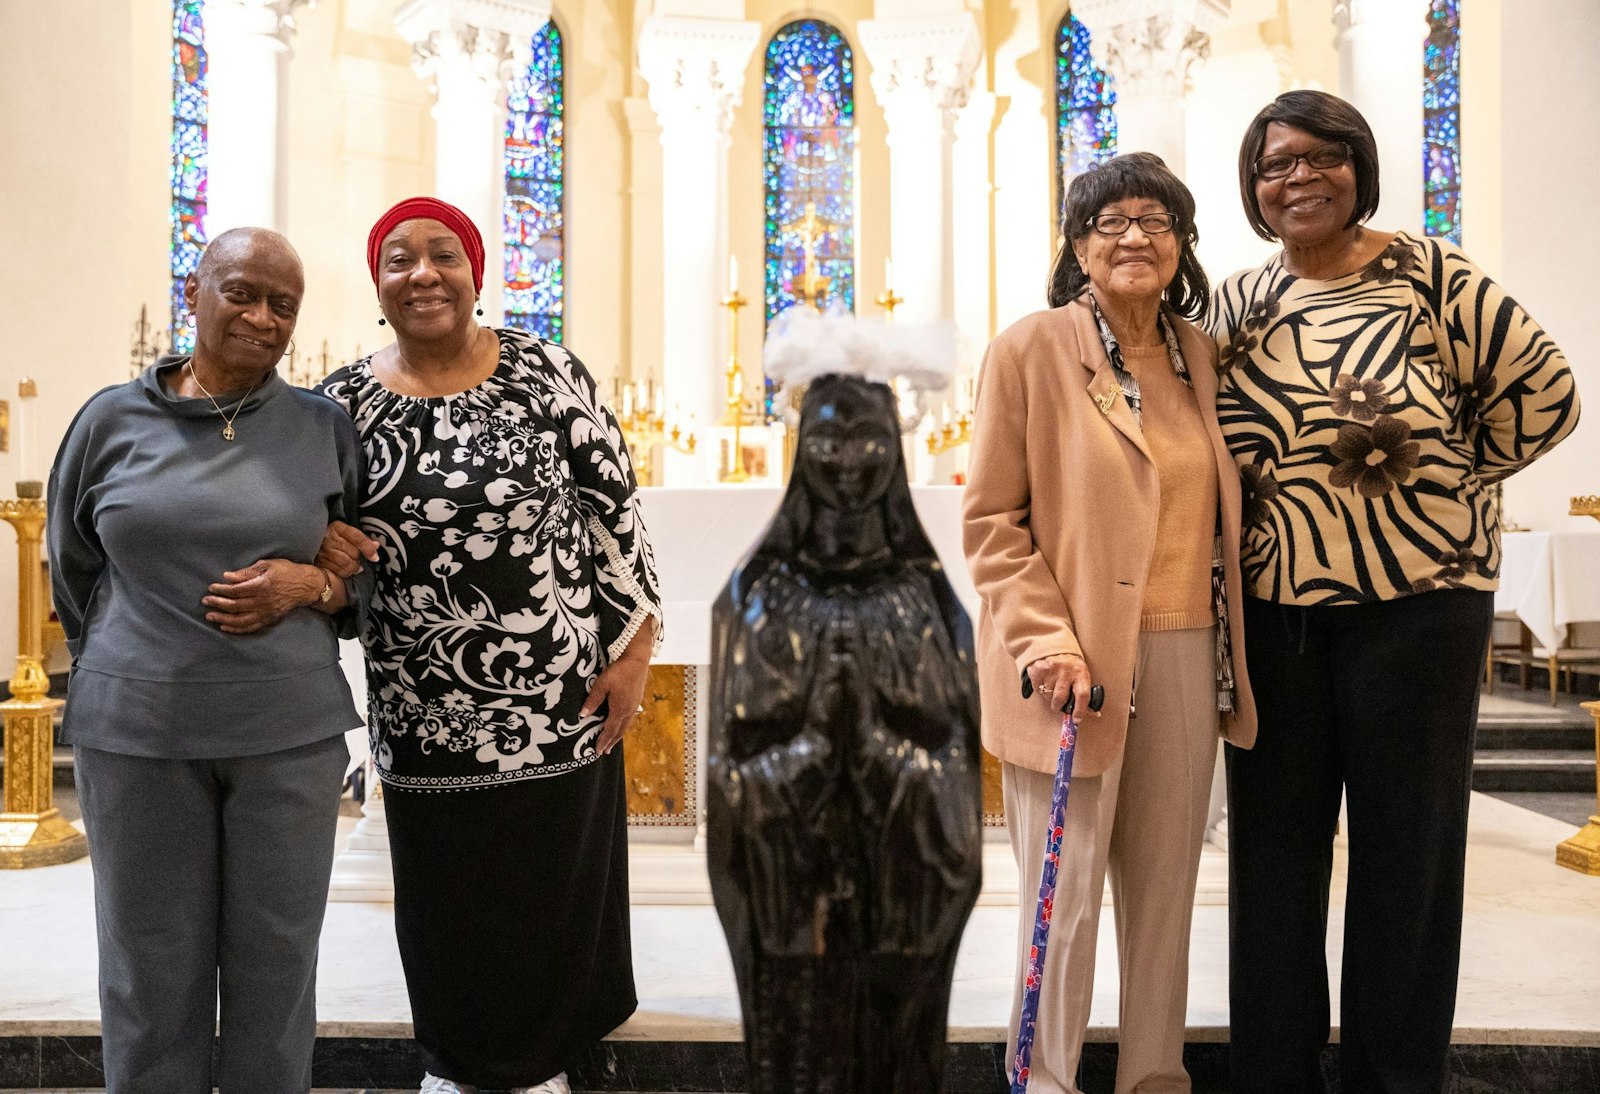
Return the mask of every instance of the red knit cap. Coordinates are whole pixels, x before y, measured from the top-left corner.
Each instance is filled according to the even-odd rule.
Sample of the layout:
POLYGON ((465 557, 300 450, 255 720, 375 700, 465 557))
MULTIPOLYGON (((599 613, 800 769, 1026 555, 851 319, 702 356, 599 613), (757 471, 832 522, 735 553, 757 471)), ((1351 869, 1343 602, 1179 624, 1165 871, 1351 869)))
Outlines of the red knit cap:
POLYGON ((431 219, 442 223, 460 238, 470 262, 475 290, 481 291, 485 268, 485 251, 482 237, 478 229, 464 212, 453 205, 432 197, 418 196, 403 200, 392 207, 381 216, 370 230, 367 247, 368 266, 376 285, 379 275, 380 246, 387 235, 399 224, 412 219, 431 219))

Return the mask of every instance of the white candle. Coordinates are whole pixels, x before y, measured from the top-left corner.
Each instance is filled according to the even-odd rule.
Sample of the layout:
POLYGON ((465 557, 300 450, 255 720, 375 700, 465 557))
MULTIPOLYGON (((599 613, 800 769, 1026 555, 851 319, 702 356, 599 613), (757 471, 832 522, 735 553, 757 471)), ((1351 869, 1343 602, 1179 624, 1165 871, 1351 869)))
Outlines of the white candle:
POLYGON ((727 291, 730 296, 736 293, 738 288, 739 275, 737 259, 736 255, 730 253, 728 257, 727 286, 727 291))
POLYGON ((892 257, 886 257, 884 264, 884 286, 886 291, 892 291, 894 285, 893 264, 892 257))
POLYGON ((19 382, 16 419, 17 429, 18 469, 18 481, 31 481, 28 468, 28 455, 29 451, 27 425, 28 414, 27 403, 37 392, 36 382, 30 378, 24 378, 19 382))

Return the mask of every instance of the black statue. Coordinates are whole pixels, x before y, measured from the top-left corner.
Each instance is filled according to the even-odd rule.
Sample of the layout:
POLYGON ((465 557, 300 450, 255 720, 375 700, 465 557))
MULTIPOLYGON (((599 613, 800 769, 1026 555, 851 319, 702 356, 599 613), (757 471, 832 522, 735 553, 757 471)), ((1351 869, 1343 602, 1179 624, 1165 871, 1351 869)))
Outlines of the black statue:
POLYGON ((827 375, 812 382, 802 408, 794 474, 775 520, 732 578, 715 607, 708 788, 709 863, 714 899, 731 949, 740 992, 752 1094, 910 1094, 942 1091, 949 995, 958 945, 980 885, 981 790, 977 691, 970 624, 914 511, 903 462, 893 397, 888 387, 851 376, 827 375))

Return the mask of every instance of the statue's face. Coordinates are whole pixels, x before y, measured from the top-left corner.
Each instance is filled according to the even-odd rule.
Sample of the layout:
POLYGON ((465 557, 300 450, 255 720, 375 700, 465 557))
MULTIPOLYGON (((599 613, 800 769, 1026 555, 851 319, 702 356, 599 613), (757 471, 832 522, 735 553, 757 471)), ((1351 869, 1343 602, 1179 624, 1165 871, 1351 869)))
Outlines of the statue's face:
POLYGON ((821 503, 842 510, 859 510, 878 502, 887 491, 896 468, 899 441, 887 387, 855 379, 826 378, 819 381, 806 401, 799 443, 799 468, 808 491, 821 503))

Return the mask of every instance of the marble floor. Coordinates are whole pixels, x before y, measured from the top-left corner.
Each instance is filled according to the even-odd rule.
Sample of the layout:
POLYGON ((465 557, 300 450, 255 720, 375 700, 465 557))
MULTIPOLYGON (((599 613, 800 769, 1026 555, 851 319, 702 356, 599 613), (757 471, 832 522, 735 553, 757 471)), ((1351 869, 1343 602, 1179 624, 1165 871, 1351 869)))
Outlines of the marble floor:
MULTIPOLYGON (((1554 845, 1573 833, 1571 825, 1486 796, 1474 795, 1470 836, 1463 962, 1455 1038, 1459 1043, 1600 1046, 1600 880, 1559 868, 1553 862, 1554 845)), ((94 1035, 97 1031, 92 885, 89 864, 79 863, 0 875, 0 1037, 94 1035)), ((705 904, 635 905, 633 923, 640 1010, 615 1036, 622 1040, 733 1041, 741 1034, 731 968, 713 910, 705 904)), ((387 904, 334 903, 329 908, 322 944, 319 980, 319 1032, 326 1037, 407 1037, 408 1008, 387 904)), ((1011 961, 1017 921, 1017 908, 998 901, 979 906, 971 919, 958 963, 950 1017, 952 1041, 1001 1041, 1012 997, 1011 961)), ((1190 1041, 1225 1041, 1227 1018, 1226 896, 1197 905, 1194 919, 1188 1020, 1190 1041)), ((1114 1041, 1118 1007, 1114 937, 1109 913, 1103 920, 1090 1040, 1114 1041)), ((1329 949, 1336 999, 1343 900, 1341 847, 1336 867, 1329 949)), ((637 848, 642 858, 666 853, 657 845, 637 848)))

